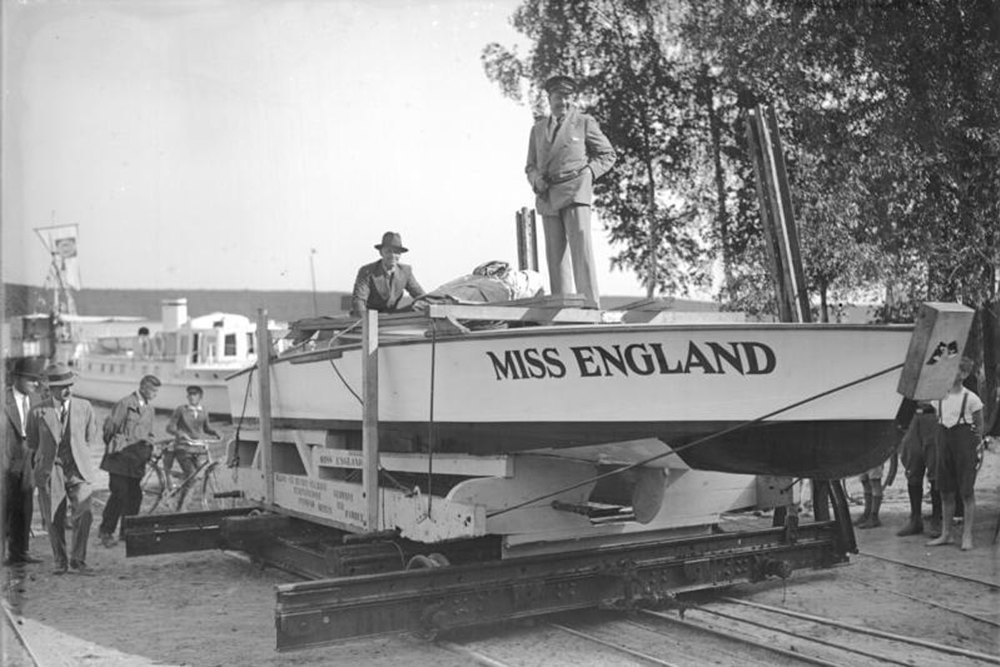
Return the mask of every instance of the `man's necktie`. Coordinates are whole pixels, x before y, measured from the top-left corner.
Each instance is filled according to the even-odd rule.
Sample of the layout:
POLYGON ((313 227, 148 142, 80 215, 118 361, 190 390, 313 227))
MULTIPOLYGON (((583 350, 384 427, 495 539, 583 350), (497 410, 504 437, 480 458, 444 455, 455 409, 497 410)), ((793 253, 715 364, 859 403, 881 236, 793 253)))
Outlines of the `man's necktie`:
POLYGON ((563 117, 557 118, 552 131, 552 138, 554 139, 560 129, 563 117))

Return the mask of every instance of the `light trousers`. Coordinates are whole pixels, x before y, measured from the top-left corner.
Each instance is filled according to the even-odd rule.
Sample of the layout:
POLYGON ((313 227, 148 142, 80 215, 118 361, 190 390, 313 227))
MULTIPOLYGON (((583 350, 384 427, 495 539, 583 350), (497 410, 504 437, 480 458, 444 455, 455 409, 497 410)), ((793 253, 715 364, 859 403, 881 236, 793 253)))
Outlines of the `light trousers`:
POLYGON ((572 205, 560 210, 558 215, 543 215, 542 220, 546 246, 546 256, 552 294, 580 294, 584 297, 588 306, 599 307, 600 303, 596 274, 593 257, 590 226, 591 212, 590 205, 572 205))
POLYGON ((87 545, 92 521, 91 499, 92 491, 91 485, 76 475, 71 475, 65 482, 65 494, 54 514, 52 512, 52 498, 47 484, 40 484, 38 488, 39 502, 42 513, 46 520, 47 529, 56 567, 84 564, 86 560, 87 545), (67 555, 66 532, 66 516, 68 507, 70 511, 70 522, 73 534, 71 549, 67 555))

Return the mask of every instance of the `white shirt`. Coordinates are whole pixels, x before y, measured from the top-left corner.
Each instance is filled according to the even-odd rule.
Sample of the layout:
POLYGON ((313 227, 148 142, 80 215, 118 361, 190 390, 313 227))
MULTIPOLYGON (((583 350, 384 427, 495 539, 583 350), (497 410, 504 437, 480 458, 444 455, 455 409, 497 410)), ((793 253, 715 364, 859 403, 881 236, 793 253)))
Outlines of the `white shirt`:
POLYGON ((22 393, 12 386, 13 397, 19 413, 22 433, 21 432, 22 437, 26 435, 26 421, 30 406, 30 400, 28 395, 22 393))
POLYGON ((983 403, 977 395, 963 386, 960 391, 955 393, 949 392, 944 399, 938 402, 938 411, 940 423, 947 428, 953 427, 961 421, 968 424, 973 424, 972 414, 983 409, 983 403), (963 395, 967 395, 965 408, 964 419, 960 419, 963 399, 963 395))

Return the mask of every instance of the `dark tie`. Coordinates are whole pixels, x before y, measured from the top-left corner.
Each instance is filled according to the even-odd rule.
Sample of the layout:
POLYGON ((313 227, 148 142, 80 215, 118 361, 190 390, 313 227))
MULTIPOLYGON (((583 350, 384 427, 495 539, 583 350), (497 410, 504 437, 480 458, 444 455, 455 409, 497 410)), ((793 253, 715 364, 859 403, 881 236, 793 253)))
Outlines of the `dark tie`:
POLYGON ((60 421, 63 428, 65 428, 67 422, 68 412, 68 407, 64 402, 60 408, 60 421))
POLYGON ((561 127, 561 124, 563 120, 563 117, 558 117, 553 127, 552 135, 553 139, 554 139, 558 132, 561 127))

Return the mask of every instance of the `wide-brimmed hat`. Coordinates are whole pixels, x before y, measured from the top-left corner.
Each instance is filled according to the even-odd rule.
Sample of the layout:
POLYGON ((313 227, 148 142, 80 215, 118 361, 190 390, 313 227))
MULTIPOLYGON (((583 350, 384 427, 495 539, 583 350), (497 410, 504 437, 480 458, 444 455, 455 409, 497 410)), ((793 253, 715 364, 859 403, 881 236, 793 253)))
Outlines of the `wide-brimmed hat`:
POLYGON ((45 378, 47 383, 50 387, 59 386, 68 386, 73 384, 75 380, 75 372, 64 363, 59 362, 48 366, 45 370, 45 378))
POLYGON ((21 357, 16 360, 11 371, 12 375, 36 380, 40 379, 45 366, 45 359, 41 357, 21 357))
POLYGON ((575 93, 577 89, 577 85, 573 78, 563 75, 555 75, 545 81, 543 88, 547 93, 551 93, 555 90, 565 93, 575 93))
POLYGON ((379 250, 385 247, 395 249, 402 253, 408 252, 408 248, 404 247, 401 240, 401 236, 399 233, 390 231, 383 234, 381 243, 375 245, 374 247, 379 250))

